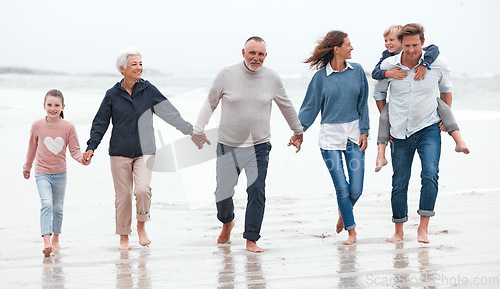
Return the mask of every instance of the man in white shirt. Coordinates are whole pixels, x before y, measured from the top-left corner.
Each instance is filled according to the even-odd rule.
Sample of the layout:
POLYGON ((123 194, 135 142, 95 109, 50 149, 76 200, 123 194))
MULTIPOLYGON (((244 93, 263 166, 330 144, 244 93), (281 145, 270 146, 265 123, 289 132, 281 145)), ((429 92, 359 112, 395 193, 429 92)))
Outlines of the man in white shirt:
POLYGON ((418 24, 406 24, 398 37, 403 45, 403 52, 383 61, 380 68, 387 70, 398 67, 407 72, 408 76, 401 80, 390 78, 376 81, 374 95, 377 102, 385 102, 388 90, 390 91, 389 112, 390 132, 393 139, 391 153, 393 169, 391 202, 395 227, 395 234, 387 241, 396 242, 403 240, 403 225, 408 219, 407 193, 413 159, 416 150, 421 160, 422 166, 421 178, 422 182, 418 214, 420 215, 420 222, 417 232, 417 241, 423 243, 428 243, 428 226, 430 217, 435 215, 434 207, 438 191, 438 178, 441 141, 439 124, 440 118, 437 112, 437 97, 441 98, 446 104, 451 105, 452 95, 451 90, 452 86, 449 67, 444 58, 440 56, 431 64, 425 78, 419 81, 414 80, 415 69, 423 59, 422 48, 425 40, 423 27, 418 24))
POLYGON ((234 226, 234 205, 233 201, 234 187, 237 183, 240 172, 244 169, 247 177, 248 187, 247 186, 248 199, 245 218, 245 230, 243 236, 246 240, 246 250, 253 252, 260 252, 264 251, 255 243, 259 238, 264 213, 265 201, 265 183, 271 147, 270 140, 270 122, 272 102, 276 103, 288 124, 294 133, 288 144, 296 146, 298 151, 302 142, 303 130, 292 103, 287 96, 280 78, 276 72, 262 65, 267 55, 266 44, 261 37, 251 37, 246 42, 242 52, 244 61, 221 70, 215 79, 209 93, 208 97, 199 114, 192 137, 193 142, 201 149, 205 143, 210 144, 203 132, 205 127, 214 111, 221 101, 221 116, 218 133, 216 176, 217 186, 215 191, 217 210, 217 217, 223 224, 222 231, 218 239, 218 243, 229 243, 231 230, 234 226))

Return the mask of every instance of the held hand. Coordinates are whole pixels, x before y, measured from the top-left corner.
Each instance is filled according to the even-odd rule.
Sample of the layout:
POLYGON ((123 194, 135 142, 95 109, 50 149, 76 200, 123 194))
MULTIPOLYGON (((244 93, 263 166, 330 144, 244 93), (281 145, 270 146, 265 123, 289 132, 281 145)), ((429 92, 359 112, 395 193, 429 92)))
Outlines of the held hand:
POLYGON ((86 165, 90 164, 91 160, 93 156, 94 155, 93 150, 88 150, 83 154, 82 159, 82 164, 86 165))
POLYGON ((292 145, 297 148, 296 153, 298 153, 300 151, 302 142, 303 142, 303 134, 299 134, 301 135, 294 135, 291 137, 289 142, 287 146, 291 146, 292 145))
POLYGON ((29 179, 30 177, 30 171, 23 171, 23 175, 25 179, 29 179))
POLYGON ((391 70, 388 70, 386 73, 387 78, 392 78, 400 80, 404 79, 409 74, 406 72, 401 70, 401 68, 397 67, 391 70))
POLYGON ((439 123, 439 127, 441 131, 446 132, 447 132, 447 130, 445 126, 442 121, 439 123))
POLYGON ((428 69, 425 67, 419 64, 415 70, 415 75, 414 79, 415 81, 419 81, 424 79, 428 69))
POLYGON ((206 143, 209 145, 211 145, 210 141, 207 138, 205 134, 199 135, 193 133, 191 139, 193 142, 198 148, 198 149, 202 149, 204 144, 206 143))
POLYGON ((358 145, 359 147, 360 145, 360 147, 359 151, 361 152, 365 152, 367 148, 368 144, 367 139, 367 135, 365 134, 361 134, 360 139, 358 145))

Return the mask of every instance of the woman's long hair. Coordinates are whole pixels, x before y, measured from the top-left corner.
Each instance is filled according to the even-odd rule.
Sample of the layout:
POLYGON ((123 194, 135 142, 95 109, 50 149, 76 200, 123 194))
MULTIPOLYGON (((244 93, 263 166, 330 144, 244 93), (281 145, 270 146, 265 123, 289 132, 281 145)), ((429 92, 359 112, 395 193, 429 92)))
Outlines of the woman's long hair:
POLYGON ((348 34, 344 32, 336 30, 328 32, 326 36, 321 40, 318 43, 312 54, 304 63, 308 63, 311 69, 315 69, 319 70, 326 66, 334 57, 334 47, 339 47, 343 45, 344 38, 348 36, 348 34))

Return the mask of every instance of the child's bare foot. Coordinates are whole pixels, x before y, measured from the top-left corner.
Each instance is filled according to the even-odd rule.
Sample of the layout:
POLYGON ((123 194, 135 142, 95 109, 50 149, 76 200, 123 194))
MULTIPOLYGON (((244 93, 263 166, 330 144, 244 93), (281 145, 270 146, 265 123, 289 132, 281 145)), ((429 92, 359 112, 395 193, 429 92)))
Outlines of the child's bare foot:
POLYGON ((131 250, 131 248, 129 246, 129 239, 128 235, 120 235, 120 245, 119 250, 131 250))
POLYGON ((52 246, 54 250, 58 250, 61 249, 59 239, 59 234, 53 234, 51 242, 52 244, 52 246))
POLYGON ((53 250, 52 246, 48 245, 50 246, 45 247, 42 251, 42 253, 43 253, 45 257, 50 257, 51 254, 53 250))
POLYGON ((387 165, 388 163, 387 158, 386 160, 385 156, 379 157, 378 155, 376 162, 375 172, 379 172, 383 166, 387 165))
POLYGON ((338 212, 339 216, 336 226, 336 232, 338 233, 343 232, 341 231, 345 228, 344 227, 343 221, 339 210, 338 212))
POLYGON ((264 252, 265 250, 257 246, 256 241, 247 240, 246 245, 246 250, 252 252, 257 253, 264 252))
POLYGON ((148 237, 147 233, 145 229, 145 222, 138 221, 137 224, 137 229, 139 240, 139 244, 142 246, 148 246, 152 243, 151 242, 148 237))
POLYGON ((461 142, 463 143, 457 143, 455 149, 456 152, 460 153, 460 152, 465 154, 469 154, 470 152, 468 148, 465 143, 466 142, 461 142))
POLYGON ((217 243, 220 244, 228 243, 230 240, 230 235, 232 230, 234 226, 234 219, 233 221, 223 224, 223 227, 221 232, 217 240, 217 243))
POLYGON ((347 240, 343 241, 342 244, 346 245, 350 245, 356 243, 357 239, 356 241, 356 234, 357 236, 355 229, 354 229, 347 231, 349 232, 349 236, 347 240))

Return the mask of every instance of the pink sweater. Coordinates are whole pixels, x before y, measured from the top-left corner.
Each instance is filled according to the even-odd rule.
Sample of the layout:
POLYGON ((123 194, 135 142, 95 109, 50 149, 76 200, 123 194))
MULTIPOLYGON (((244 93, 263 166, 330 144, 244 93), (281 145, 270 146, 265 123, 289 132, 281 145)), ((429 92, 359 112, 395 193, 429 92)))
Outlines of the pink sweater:
POLYGON ((66 171, 66 149, 69 145, 69 150, 71 155, 75 160, 80 161, 82 157, 75 128, 73 124, 63 119, 56 123, 48 123, 45 118, 33 122, 31 129, 28 150, 25 163, 23 167, 23 171, 30 171, 36 155, 35 173, 54 174, 62 173, 66 171))

